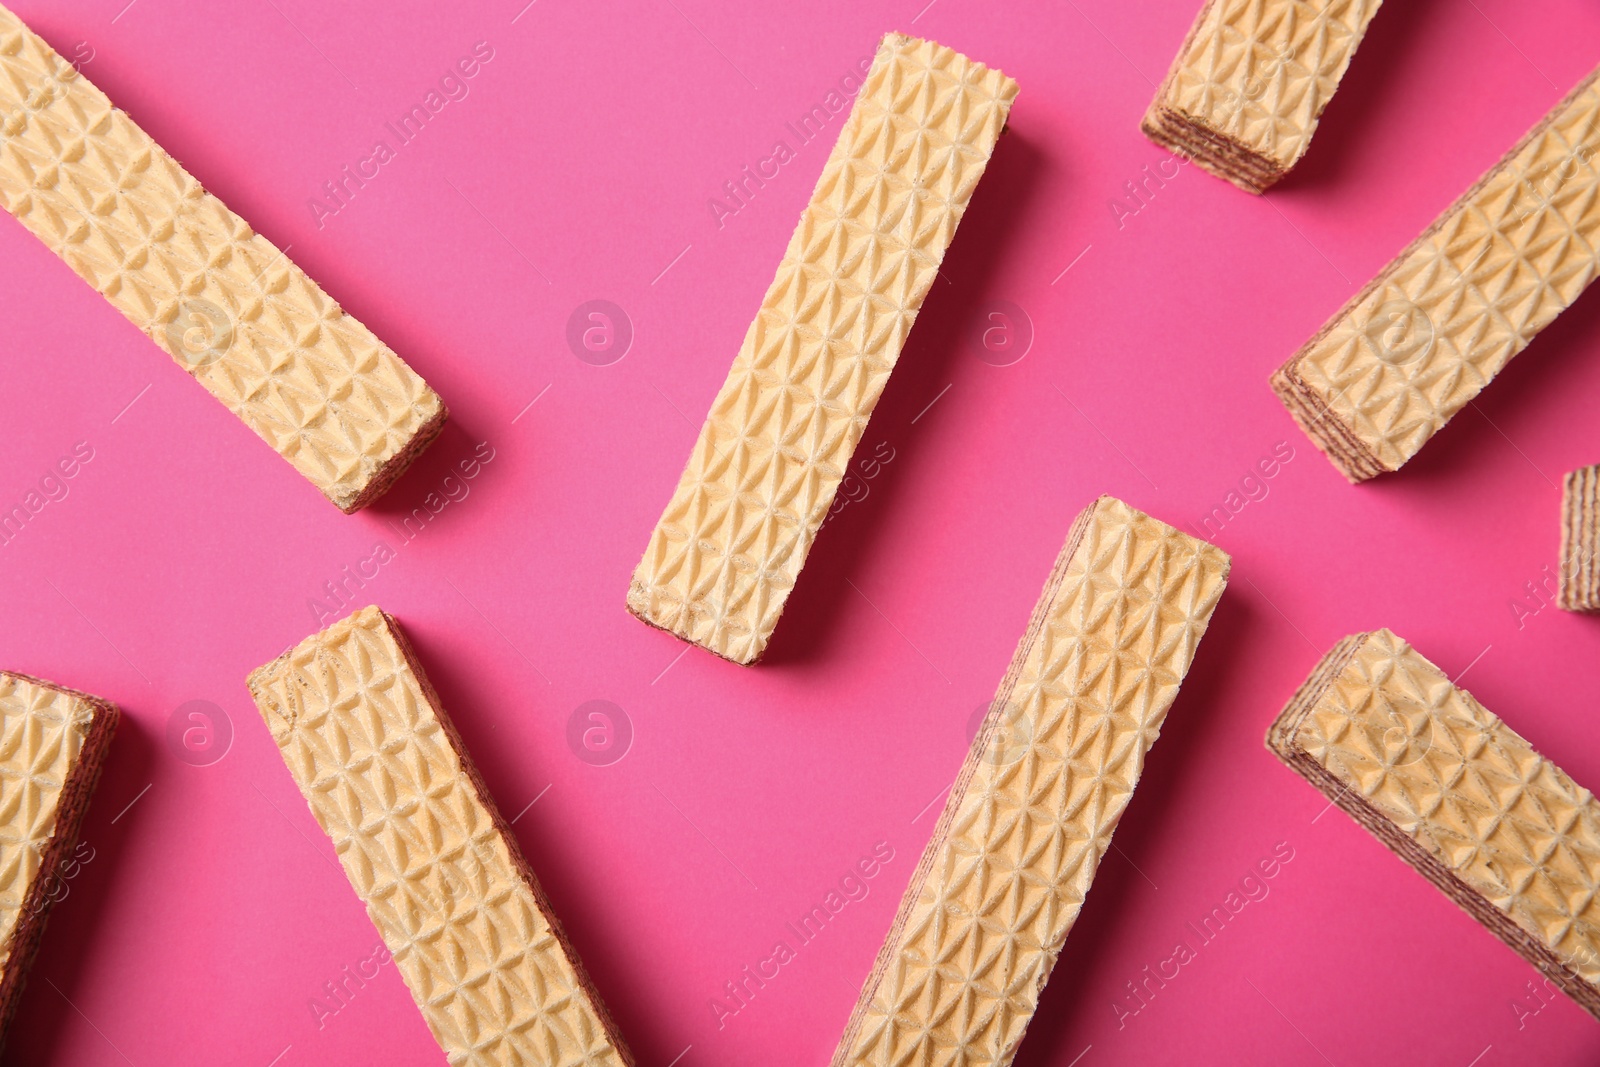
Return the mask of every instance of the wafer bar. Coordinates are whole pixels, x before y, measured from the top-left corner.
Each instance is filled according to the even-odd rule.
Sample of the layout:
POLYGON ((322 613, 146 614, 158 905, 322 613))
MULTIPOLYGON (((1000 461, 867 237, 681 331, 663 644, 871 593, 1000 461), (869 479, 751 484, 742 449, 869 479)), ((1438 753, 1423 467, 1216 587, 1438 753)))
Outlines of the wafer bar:
POLYGON ((1303 429, 1353 483, 1398 469, 1588 287, 1600 262, 1594 241, 1600 226, 1600 171, 1593 156, 1600 147, 1600 94, 1595 71, 1539 123, 1519 143, 1363 289, 1271 377, 1272 386, 1303 429))
POLYGON ((1323 110, 1334 94, 1381 0, 1207 0, 1143 119, 1141 127, 1150 139, 1192 160, 1250 193, 1261 193, 1285 175, 1305 153, 1323 110))
POLYGON ((1600 611, 1600 464, 1570 472, 1564 477, 1558 606, 1571 611, 1600 611))
POLYGON ((23 674, 0 672, 0 1038, 4 1035, 15 1012, 51 908, 62 890, 61 870, 75 848, 80 827, 103 766, 120 714, 115 704, 23 674))
POLYGON ((441 431, 447 412, 439 397, 398 356, 324 293, 273 244, 254 232, 11 12, 0 5, 0 203, 343 511, 353 512, 380 496, 441 431))
POLYGON ((1344 638, 1323 660, 1268 731, 1268 748, 1598 1018, 1600 1009, 1600 803, 1398 636, 1385 629, 1344 638))
POLYGON ((1018 88, 1007 76, 929 41, 889 33, 883 40, 789 245, 629 586, 627 608, 639 618, 742 665, 759 660, 1002 128, 1018 88))
POLYGON ((1011 1063, 1068 934, 1226 582, 1230 564, 1227 553, 1104 496, 1078 516, 972 746, 833 1057, 832 1067, 1002 1067, 1011 1063))
POLYGON ((633 1062, 509 828, 495 806, 397 622, 375 607, 367 607, 312 636, 249 676, 248 686, 292 776, 305 796, 432 1032, 453 1066, 629 1065, 633 1062))

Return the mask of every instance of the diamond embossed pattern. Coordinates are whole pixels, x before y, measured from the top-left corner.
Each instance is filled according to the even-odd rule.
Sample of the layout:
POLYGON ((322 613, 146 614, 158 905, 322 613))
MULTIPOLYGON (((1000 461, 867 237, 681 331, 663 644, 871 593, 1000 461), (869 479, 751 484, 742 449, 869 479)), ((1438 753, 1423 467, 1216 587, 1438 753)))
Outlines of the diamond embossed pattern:
POLYGON ((1591 1012, 1600 1015, 1600 809, 1593 797, 1407 643, 1387 629, 1348 638, 1326 658, 1269 734, 1269 746, 1490 928, 1559 983, 1591 1012))
POLYGON ((1260 192, 1287 173, 1305 153, 1322 112, 1336 90, 1381 0, 1210 0, 1202 10, 1144 119, 1144 131, 1158 142, 1185 153, 1207 169, 1253 192, 1260 192))
POLYGON ((64 893, 63 867, 77 843, 79 829, 98 780, 119 718, 119 710, 109 702, 24 675, 0 672, 0 1040, 14 1017, 51 908, 64 893))
POLYGON ((1142 771, 1144 760, 1186 673, 1228 577, 1228 555, 1106 496, 1079 516, 983 727, 976 738, 832 1062, 835 1067, 976 1067, 1011 1063, 1052 968, 1142 771))
POLYGON ((331 626, 250 675, 250 689, 292 775, 338 853, 341 863, 450 1063, 474 1067, 627 1065, 633 1062, 554 918, 508 827, 493 806, 394 622, 373 606, 331 626))
POLYGON ((209 193, 125 114, 4 7, 0 7, 0 203, 342 510, 353 511, 380 495, 440 430, 447 412, 439 398, 398 356, 343 310, 275 247, 209 193))
POLYGON ((95 712, 93 707, 73 694, 0 671, 0 967, 10 958, 13 936, 26 905, 30 891, 41 870, 45 849, 56 832, 58 808, 65 784, 78 761, 95 712))
POLYGON ((1596 248, 1600 224, 1600 94, 1593 73, 1513 150, 1390 264, 1273 377, 1274 387, 1305 430, 1352 482, 1398 469, 1588 287, 1600 263, 1596 248))
POLYGON ((1003 126, 1018 87, 1011 79, 932 42, 891 34, 886 36, 777 271, 630 584, 628 608, 641 619, 742 664, 759 660, 1003 126))

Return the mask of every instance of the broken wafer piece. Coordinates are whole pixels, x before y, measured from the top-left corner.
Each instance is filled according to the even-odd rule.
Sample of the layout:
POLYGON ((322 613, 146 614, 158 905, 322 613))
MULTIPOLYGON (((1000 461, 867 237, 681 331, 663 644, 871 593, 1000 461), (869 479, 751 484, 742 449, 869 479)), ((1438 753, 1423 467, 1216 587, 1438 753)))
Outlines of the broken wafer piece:
POLYGON ((1600 1013, 1600 803, 1397 635, 1385 629, 1346 637, 1324 658, 1271 727, 1267 747, 1470 914, 1529 961, 1593 1015, 1600 1013))
POLYGON ((759 660, 1000 133, 1018 88, 1010 78, 935 43, 890 33, 884 39, 789 245, 629 586, 627 608, 639 618, 742 665, 759 660))
POLYGON ((1154 742, 1225 585, 1230 565, 1228 554, 1106 496, 1078 515, 999 689, 975 738, 833 1058, 832 1067, 984 1067, 1010 1065, 1154 742))
POLYGON ((326 834, 430 1028, 452 1065, 629 1065, 633 1062, 508 826, 499 813, 397 622, 375 607, 368 607, 312 636, 249 676, 248 686, 292 776, 326 834))
POLYGON ((1564 478, 1558 607, 1571 611, 1600 611, 1600 464, 1569 472, 1564 478))
POLYGON ((0 672, 0 1038, 14 1015, 52 904, 65 893, 61 872, 75 849, 80 827, 101 772, 120 713, 110 702, 18 673, 0 672))
POLYGON ((1381 0, 1207 0, 1143 119, 1142 131, 1157 143, 1191 159, 1209 171, 1250 192, 1261 193, 1285 175, 1306 152, 1322 111, 1334 94, 1381 0))
POLYGON ((448 414, 440 399, 417 374, 355 318, 347 314, 281 252, 208 192, 124 113, 8 10, 0 5, 0 203, 344 512, 356 511, 381 495, 439 433, 448 414))
POLYGON ((1600 92, 1596 86, 1597 69, 1325 325, 1271 380, 1272 386, 1302 428, 1351 482, 1397 470, 1589 286, 1600 263, 1595 239, 1600 228, 1600 92))

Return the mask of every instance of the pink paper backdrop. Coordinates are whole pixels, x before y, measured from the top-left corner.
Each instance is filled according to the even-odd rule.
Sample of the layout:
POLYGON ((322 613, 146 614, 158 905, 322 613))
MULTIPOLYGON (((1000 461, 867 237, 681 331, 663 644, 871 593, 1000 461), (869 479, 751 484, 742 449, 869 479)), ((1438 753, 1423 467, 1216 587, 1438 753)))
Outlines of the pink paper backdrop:
POLYGON ((1556 560, 1560 473, 1600 458, 1600 305, 1586 297, 1400 475, 1351 488, 1308 443, 1267 388, 1266 375, 1600 59, 1600 12, 1582 0, 1417 0, 1385 6, 1299 171, 1261 201, 1187 166, 1134 202, 1125 187, 1169 157, 1140 136, 1137 121, 1193 18, 1199 0, 718 4, 710 0, 409 2, 12 0, 15 9, 239 213, 278 244, 433 383, 454 412, 446 434, 377 508, 343 517, 19 225, 0 219, 0 312, 6 319, 0 503, 17 503, 75 445, 93 456, 0 554, 0 663, 110 697, 127 713, 83 833, 89 848, 52 920, 7 1051, 15 1064, 438 1064, 444 1062, 392 966, 319 1011, 312 1000, 370 957, 377 939, 250 703, 243 676, 318 627, 311 600, 385 544, 393 553, 359 594, 403 619, 440 691, 642 1065, 816 1065, 827 1061, 964 751, 970 714, 993 693, 1072 515, 1104 491, 1189 528, 1277 448, 1293 456, 1213 539, 1235 556, 1234 578, 1043 1001, 1019 1064, 1593 1064, 1600 1027, 1561 995, 1530 995, 1536 973, 1264 751, 1264 729, 1323 651, 1348 632, 1386 625, 1405 635, 1582 782, 1600 784, 1600 625, 1527 598, 1556 560), (802 146, 788 130, 893 28, 929 36, 1008 72, 1023 88, 1010 124, 863 444, 889 456, 821 537, 763 667, 742 670, 641 625, 623 611, 625 585, 810 190, 837 128, 802 146), (775 979, 720 1019, 712 1000, 873 850, 893 857, 775 979), (430 124, 333 214, 308 206, 476 46, 491 56, 430 124), (1267 890, 1142 1006, 1126 989, 1274 849, 1287 856, 1267 890), (624 308, 633 340, 618 363, 579 360, 566 341, 569 316, 591 299, 624 308), (579 759, 568 721, 590 699, 622 708, 632 746, 609 766, 579 759), (781 139, 796 157, 721 224, 708 202, 781 139), (190 700, 213 707, 209 753, 169 740, 169 723, 190 700), (1008 311, 1023 359, 1001 367, 979 340, 992 311, 1008 311), (396 531, 431 492, 447 503, 414 539, 396 531), (491 457, 470 481, 450 475, 474 450, 491 457))

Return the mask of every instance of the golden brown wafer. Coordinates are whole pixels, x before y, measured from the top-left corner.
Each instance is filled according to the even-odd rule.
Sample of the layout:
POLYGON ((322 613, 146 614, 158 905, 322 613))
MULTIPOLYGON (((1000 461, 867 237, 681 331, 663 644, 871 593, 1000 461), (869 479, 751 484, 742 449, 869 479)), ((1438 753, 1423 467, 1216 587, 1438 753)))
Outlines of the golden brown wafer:
POLYGON ((1346 637, 1322 661, 1267 733, 1267 747, 1598 1018, 1600 1009, 1600 803, 1393 632, 1380 630, 1346 637))
POLYGON ((380 496, 440 432, 448 412, 438 396, 397 355, 336 304, 275 247, 209 193, 151 138, 8 10, 0 5, 0 203, 343 511, 355 511, 380 496))
POLYGON ((341 863, 450 1064, 477 1067, 524 1065, 629 1065, 633 1062, 507 825, 493 803, 397 623, 375 607, 368 607, 311 637, 250 675, 248 685, 293 777, 338 853, 341 863))
POLYGON ((759 310, 629 586, 628 609, 641 619, 743 665, 759 660, 1002 128, 1018 88, 1012 79, 932 42, 890 33, 885 37, 759 310))
POLYGON ((1191 159, 1209 171, 1252 193, 1261 193, 1288 172, 1306 152, 1322 111, 1334 94, 1381 0, 1207 0, 1143 119, 1141 128, 1150 139, 1191 159))
POLYGON ((1593 156, 1600 150, 1600 94, 1595 71, 1545 117, 1519 143, 1363 289, 1272 377, 1273 388, 1305 431, 1352 483, 1398 469, 1588 287, 1600 264, 1594 241, 1600 226, 1600 171, 1593 156))
POLYGON ((1571 471, 1564 477, 1558 606, 1569 611, 1600 611, 1600 464, 1571 471))
POLYGON ((1074 921, 1227 580, 1228 554, 1104 496, 1078 516, 941 815, 833 1058, 832 1067, 1002 1067, 1011 1063, 1057 956, 1074 921))
POLYGON ((74 849, 86 809, 101 772, 120 713, 110 702, 21 674, 0 672, 0 1038, 14 1015, 52 904, 60 897, 64 882, 59 873, 74 849))

